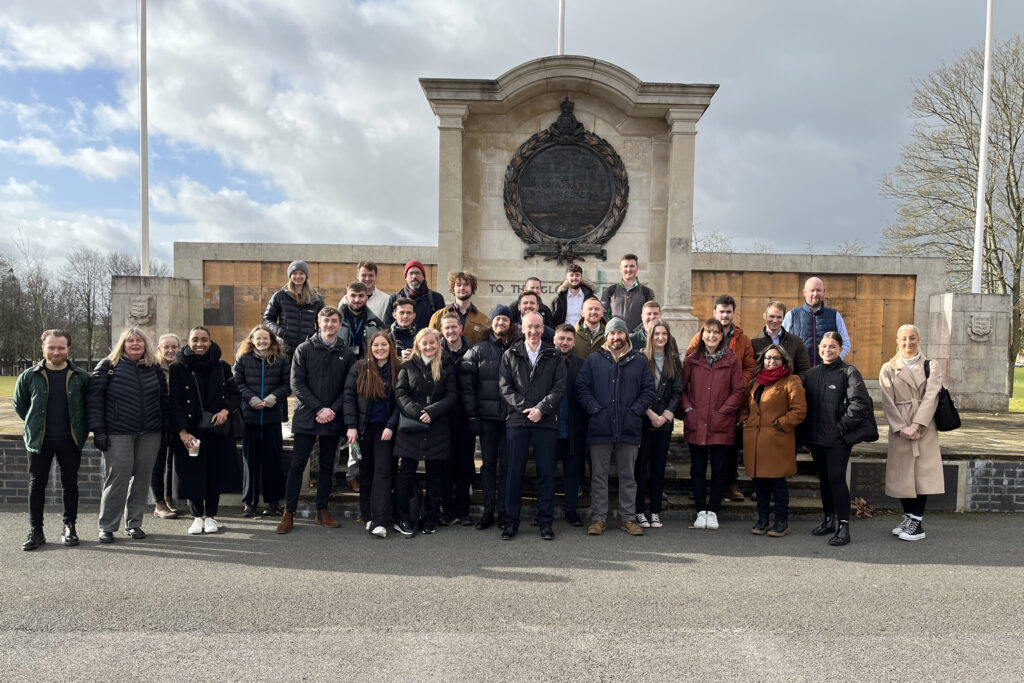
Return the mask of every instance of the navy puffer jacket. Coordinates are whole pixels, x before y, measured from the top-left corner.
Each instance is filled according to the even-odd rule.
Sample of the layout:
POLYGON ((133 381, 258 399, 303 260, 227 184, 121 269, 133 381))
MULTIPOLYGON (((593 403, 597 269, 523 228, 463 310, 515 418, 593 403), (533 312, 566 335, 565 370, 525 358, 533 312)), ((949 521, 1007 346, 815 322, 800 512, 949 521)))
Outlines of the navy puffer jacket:
POLYGON ((108 358, 101 361, 93 371, 86 395, 86 408, 89 430, 95 433, 118 434, 137 434, 162 431, 169 422, 169 400, 165 375, 158 362, 150 367, 123 357, 114 365, 108 358))
POLYGON ((281 355, 272 363, 254 353, 248 353, 237 358, 233 367, 234 379, 242 398, 241 408, 244 421, 248 424, 275 424, 284 421, 287 410, 287 397, 291 394, 290 381, 290 363, 287 356, 281 355), (277 401, 274 407, 257 410, 248 405, 251 398, 263 399, 272 394, 277 401))
POLYGON ((300 306, 292 293, 286 287, 276 291, 271 298, 263 315, 263 321, 283 342, 288 352, 292 353, 311 335, 317 332, 317 315, 324 306, 324 300, 315 291, 311 303, 300 306))

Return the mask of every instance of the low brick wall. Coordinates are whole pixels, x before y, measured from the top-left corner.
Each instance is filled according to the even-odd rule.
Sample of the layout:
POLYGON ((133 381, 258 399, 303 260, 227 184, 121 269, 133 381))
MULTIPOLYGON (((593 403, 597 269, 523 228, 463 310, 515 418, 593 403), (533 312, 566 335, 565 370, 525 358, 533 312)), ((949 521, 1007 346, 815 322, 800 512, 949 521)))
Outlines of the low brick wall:
POLYGON ((988 461, 976 460, 969 463, 966 493, 966 511, 1024 511, 1024 462, 988 461))
MULTIPOLYGON (((22 440, 2 439, 0 443, 0 471, 2 478, 0 485, 0 505, 22 505, 27 506, 29 489, 28 455, 22 440)), ((80 504, 86 505, 93 504, 98 505, 101 495, 103 478, 105 473, 102 455, 90 442, 83 451, 82 460, 79 471, 80 504)), ((51 466, 50 477, 46 492, 46 505, 62 505, 62 489, 59 476, 59 469, 55 460, 51 466)))

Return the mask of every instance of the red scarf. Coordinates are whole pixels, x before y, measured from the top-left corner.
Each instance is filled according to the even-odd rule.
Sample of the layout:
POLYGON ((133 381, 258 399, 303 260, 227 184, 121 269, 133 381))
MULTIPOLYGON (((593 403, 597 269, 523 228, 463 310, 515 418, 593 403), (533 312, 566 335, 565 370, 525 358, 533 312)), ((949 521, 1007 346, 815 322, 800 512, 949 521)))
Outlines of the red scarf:
POLYGON ((768 369, 762 369, 756 376, 756 381, 763 386, 769 386, 784 378, 790 374, 789 369, 781 365, 768 369))

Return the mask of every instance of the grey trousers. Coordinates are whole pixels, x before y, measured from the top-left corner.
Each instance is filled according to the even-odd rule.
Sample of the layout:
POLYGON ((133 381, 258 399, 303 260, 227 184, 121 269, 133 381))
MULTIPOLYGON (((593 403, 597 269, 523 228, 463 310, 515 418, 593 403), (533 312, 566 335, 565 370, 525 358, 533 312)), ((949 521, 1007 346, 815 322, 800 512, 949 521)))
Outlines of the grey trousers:
POLYGON ((147 503, 151 475, 161 441, 160 431, 135 435, 109 435, 110 447, 103 455, 106 469, 101 498, 98 525, 100 531, 116 532, 123 516, 126 528, 141 527, 144 510, 147 503))
POLYGON ((634 475, 634 469, 639 446, 622 442, 589 444, 591 463, 591 521, 606 521, 608 512, 608 485, 612 454, 617 462, 618 478, 619 516, 624 521, 633 520, 636 514, 635 507, 637 487, 634 475))

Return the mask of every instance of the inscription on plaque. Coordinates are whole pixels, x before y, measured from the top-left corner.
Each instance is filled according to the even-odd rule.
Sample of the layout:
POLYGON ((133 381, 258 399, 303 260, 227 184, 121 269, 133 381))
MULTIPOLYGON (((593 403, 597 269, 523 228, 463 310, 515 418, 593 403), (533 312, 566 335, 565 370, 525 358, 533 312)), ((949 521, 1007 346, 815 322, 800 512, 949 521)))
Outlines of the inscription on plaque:
POLYGON ((519 195, 525 214, 542 233, 553 237, 570 240, 579 239, 595 228, 607 214, 613 198, 612 178, 609 169, 599 157, 589 150, 576 147, 551 147, 539 152, 524 172, 520 181, 519 195))

